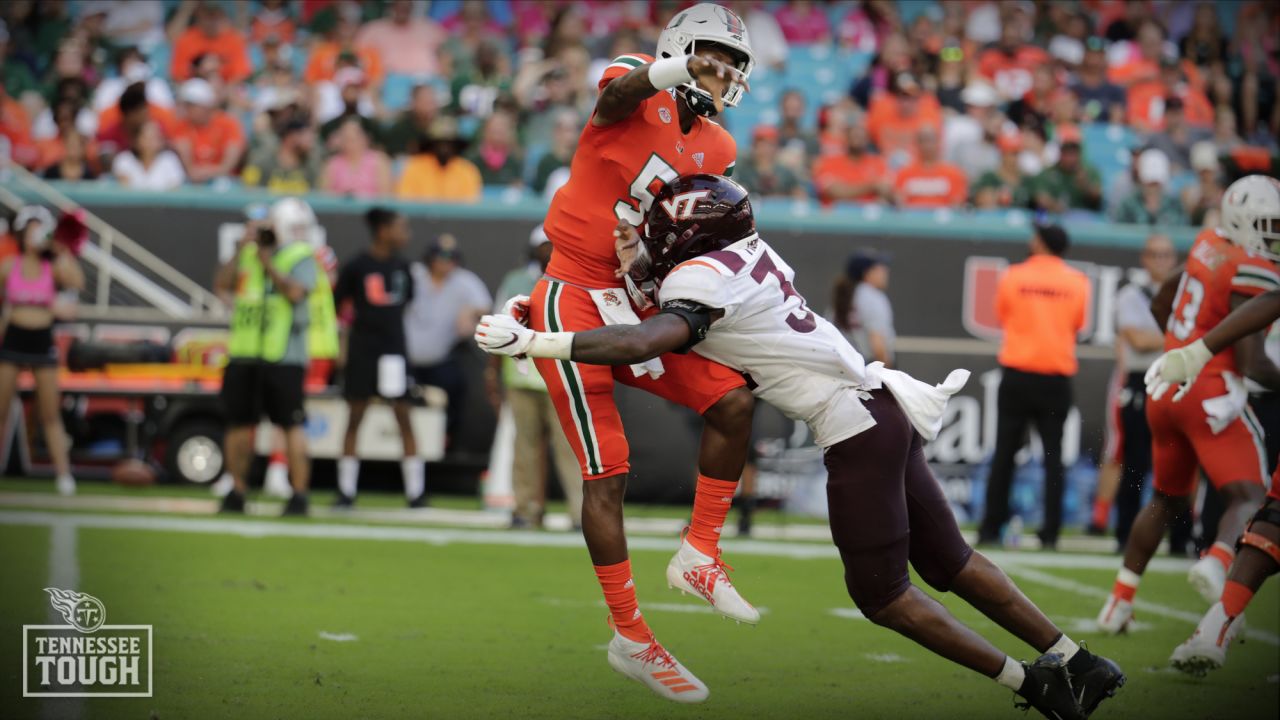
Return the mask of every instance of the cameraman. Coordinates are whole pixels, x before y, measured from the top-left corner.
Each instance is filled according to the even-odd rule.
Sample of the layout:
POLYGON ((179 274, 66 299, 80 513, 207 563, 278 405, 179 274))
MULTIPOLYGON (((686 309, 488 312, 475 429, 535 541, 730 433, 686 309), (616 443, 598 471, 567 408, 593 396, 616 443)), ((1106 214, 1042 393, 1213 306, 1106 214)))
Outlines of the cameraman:
POLYGON ((265 228, 250 223, 234 257, 220 268, 214 283, 218 291, 234 295, 228 350, 229 360, 223 377, 222 397, 228 424, 224 445, 225 464, 235 487, 223 500, 221 512, 244 513, 247 474, 253 454, 253 429, 263 415, 284 430, 289 473, 294 492, 285 508, 284 515, 306 515, 308 506, 309 466, 304 427, 304 376, 308 359, 307 340, 309 321, 308 296, 317 283, 317 269, 310 237, 318 223, 310 207, 298 198, 283 198, 271 207, 265 228))

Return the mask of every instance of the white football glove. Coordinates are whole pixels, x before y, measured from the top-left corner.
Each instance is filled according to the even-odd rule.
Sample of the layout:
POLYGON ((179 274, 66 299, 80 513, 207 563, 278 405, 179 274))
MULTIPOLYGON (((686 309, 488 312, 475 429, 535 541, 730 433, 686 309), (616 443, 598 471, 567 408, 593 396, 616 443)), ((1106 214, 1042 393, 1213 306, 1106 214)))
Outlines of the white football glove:
POLYGON ((1173 385, 1180 385, 1172 399, 1176 402, 1186 396, 1198 375, 1208 362, 1212 359, 1213 355, 1201 339, 1181 348, 1168 351, 1159 357, 1148 370, 1144 377, 1148 393, 1154 399, 1159 400, 1173 385))
POLYGON ((474 337, 477 345, 488 354, 516 357, 525 355, 537 333, 523 325, 510 314, 484 315, 477 326, 474 337))
POLYGON ((531 298, 527 295, 516 295, 509 299, 503 306, 501 310, 501 314, 508 315, 514 318, 522 325, 527 325, 530 310, 531 298))

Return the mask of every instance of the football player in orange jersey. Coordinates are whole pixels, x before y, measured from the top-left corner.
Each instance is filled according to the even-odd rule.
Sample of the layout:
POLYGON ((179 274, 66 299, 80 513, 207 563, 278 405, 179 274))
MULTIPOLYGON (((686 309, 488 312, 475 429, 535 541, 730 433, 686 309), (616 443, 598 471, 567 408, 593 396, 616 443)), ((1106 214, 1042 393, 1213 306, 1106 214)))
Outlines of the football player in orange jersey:
MULTIPOLYGON (((1237 544, 1237 554, 1229 569, 1220 599, 1207 611, 1193 635, 1175 649, 1171 657, 1171 665, 1192 675, 1201 675, 1224 664, 1227 649, 1244 627, 1243 611, 1266 578, 1280 571, 1280 473, 1279 469, 1272 479, 1266 501, 1253 517, 1237 544)), ((1167 392, 1171 384, 1194 383, 1198 375, 1214 356, 1242 338, 1266 329, 1280 319, 1280 290, 1270 290, 1240 306, 1218 325, 1194 343, 1168 352, 1154 363, 1147 376, 1148 388, 1152 394, 1167 392)), ((1233 186, 1232 191, 1248 190, 1247 201, 1257 209, 1245 221, 1251 221, 1246 233, 1261 241, 1259 251, 1273 259, 1280 258, 1280 181, 1263 176, 1252 176, 1233 186)))
MULTIPOLYGON (((1111 592, 1098 617, 1099 628, 1108 633, 1123 632, 1133 617, 1133 600, 1141 575, 1158 546, 1168 522, 1186 507, 1200 468, 1221 495, 1226 505, 1213 546, 1189 571, 1188 580, 1210 604, 1223 595, 1227 571, 1234 557, 1234 544, 1264 496, 1267 465, 1260 427, 1247 404, 1247 393, 1237 372, 1271 389, 1280 389, 1280 371, 1264 354, 1261 334, 1253 333, 1203 360, 1203 371, 1194 384, 1186 384, 1171 395, 1168 384, 1156 389, 1146 407, 1152 432, 1154 496, 1135 523, 1124 551, 1124 562, 1111 592)), ((1172 312, 1166 323, 1165 352, 1182 350, 1198 357, 1205 351, 1202 337, 1248 299, 1280 287, 1280 274, 1264 254, 1270 251, 1280 202, 1275 179, 1252 175, 1233 183, 1222 196, 1222 228, 1202 230, 1193 245, 1175 291, 1172 312)))
MULTIPOLYGON (((610 324, 634 324, 653 310, 642 292, 620 273, 612 232, 621 219, 639 226, 658 189, 680 176, 701 171, 731 174, 737 151, 731 136, 711 119, 743 96, 754 62, 743 20, 724 7, 704 2, 676 13, 658 39, 657 59, 643 54, 616 57, 603 74, 595 110, 581 134, 567 183, 554 196, 543 226, 555 249, 548 268, 524 306, 518 298, 512 303, 537 331, 584 331, 610 324)), ((704 419, 694 505, 688 530, 666 573, 669 586, 703 597, 720 613, 741 622, 757 623, 760 613, 735 590, 720 559, 719 536, 745 463, 754 401, 742 375, 700 356, 669 354, 643 364, 616 368, 549 359, 535 360, 584 475, 583 534, 616 630, 608 650, 609 665, 664 697, 679 702, 700 702, 709 695, 705 685, 676 661, 656 640, 638 608, 622 521, 629 448, 613 397, 614 381, 642 389, 697 411, 704 419)))

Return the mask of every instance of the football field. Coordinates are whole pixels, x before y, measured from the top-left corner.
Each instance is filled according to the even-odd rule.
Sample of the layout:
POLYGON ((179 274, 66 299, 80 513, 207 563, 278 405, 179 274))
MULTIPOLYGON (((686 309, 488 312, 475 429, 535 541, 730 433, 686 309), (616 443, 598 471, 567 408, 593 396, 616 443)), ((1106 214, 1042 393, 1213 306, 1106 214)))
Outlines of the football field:
MULTIPOLYGON (((712 690, 708 703, 692 707, 670 704, 611 671, 605 661, 606 612, 580 537, 566 532, 520 533, 423 521, 390 508, 383 519, 335 516, 283 521, 266 515, 227 519, 200 512, 209 496, 151 491, 146 506, 92 502, 94 487, 66 504, 32 483, 0 481, 0 648, 0 718, 870 718, 1020 718, 1008 690, 931 655, 858 616, 844 591, 841 566, 829 542, 769 539, 725 541, 735 583, 765 614, 756 628, 720 619, 705 604, 666 588, 663 571, 678 539, 666 535, 633 533, 633 561, 641 606, 661 641, 712 690), (22 698, 22 625, 54 623, 45 587, 75 588, 103 600, 108 624, 150 624, 154 633, 154 695, 149 698, 22 698)), ((1184 581, 1186 562, 1160 558, 1142 582, 1137 629, 1125 638, 1105 638, 1089 630, 1119 560, 1103 554, 993 553, 994 557, 1041 607, 1076 639, 1120 662, 1130 683, 1094 715, 1099 718, 1274 718, 1280 715, 1280 585, 1273 579, 1250 606, 1248 642, 1233 648, 1226 669, 1200 681, 1167 669, 1170 650, 1188 635, 1205 606, 1184 581)), ((1034 653, 962 603, 943 597, 957 615, 1017 657, 1031 659, 1034 653)))

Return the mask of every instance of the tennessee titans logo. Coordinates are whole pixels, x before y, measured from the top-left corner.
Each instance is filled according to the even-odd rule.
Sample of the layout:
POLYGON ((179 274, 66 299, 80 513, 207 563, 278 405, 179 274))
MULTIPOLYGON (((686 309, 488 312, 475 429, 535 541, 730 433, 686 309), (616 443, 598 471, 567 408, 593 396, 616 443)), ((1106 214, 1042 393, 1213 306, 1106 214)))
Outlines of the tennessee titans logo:
POLYGON ((740 18, 734 13, 725 8, 719 6, 715 6, 715 12, 725 24, 727 32, 735 37, 736 39, 741 40, 745 30, 744 26, 740 18))
POLYGON ((105 606, 99 599, 85 593, 55 588, 44 588, 50 596, 50 600, 53 608, 58 611, 69 624, 81 633, 92 633, 99 629, 105 622, 105 606))

